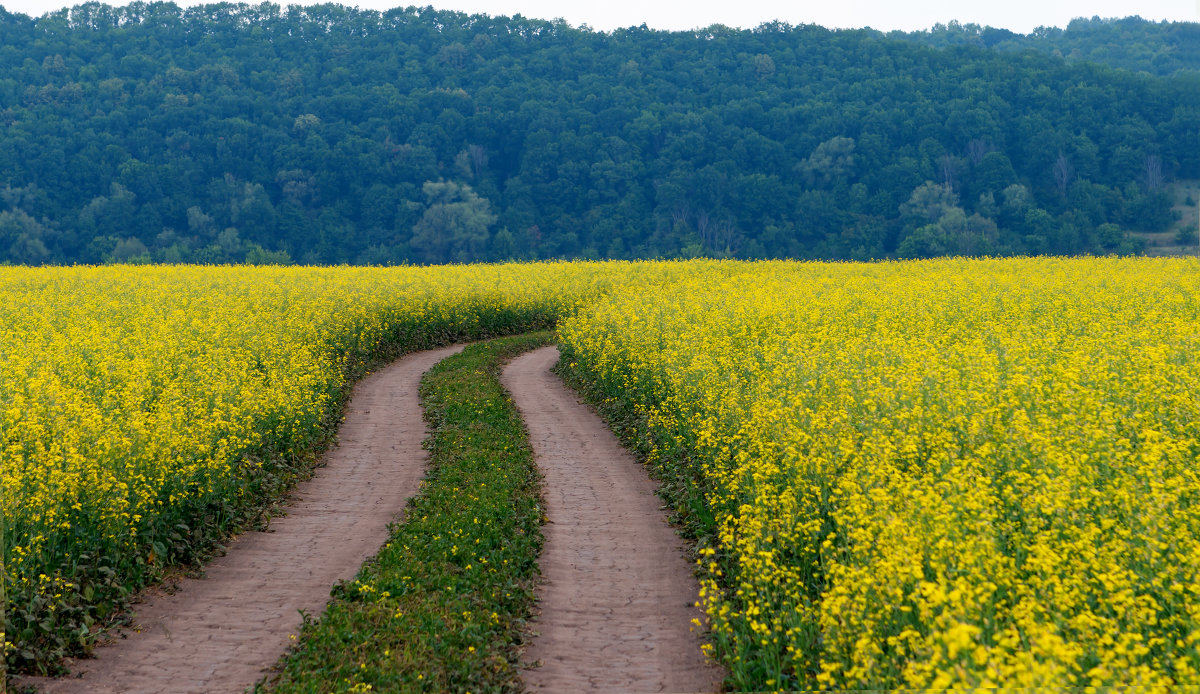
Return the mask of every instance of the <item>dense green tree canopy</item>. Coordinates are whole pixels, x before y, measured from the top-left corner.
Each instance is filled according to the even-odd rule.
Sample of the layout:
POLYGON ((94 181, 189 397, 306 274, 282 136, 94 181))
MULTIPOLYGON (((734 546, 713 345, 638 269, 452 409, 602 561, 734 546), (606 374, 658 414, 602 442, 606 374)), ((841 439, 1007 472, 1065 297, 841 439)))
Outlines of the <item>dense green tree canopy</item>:
POLYGON ((19 263, 134 261, 351 263, 442 262, 519 258, 692 256, 870 258, 946 254, 1078 253, 1131 250, 1126 230, 1162 230, 1172 222, 1166 187, 1175 178, 1200 178, 1200 41, 1186 42, 1196 25, 1096 22, 1024 37, 957 25, 911 35, 769 24, 745 31, 716 26, 692 32, 660 32, 638 27, 604 33, 523 17, 500 18, 413 7, 380 13, 332 5, 288 7, 223 3, 182 9, 173 4, 136 2, 117 8, 92 2, 36 18, 0 11, 0 260, 19 263), (1137 38, 1145 51, 1101 50, 1117 29, 1137 38))
POLYGON ((1121 18, 1077 18, 1065 28, 1043 27, 1025 36, 1006 30, 972 24, 963 25, 956 22, 936 26, 927 31, 906 33, 894 32, 887 34, 892 38, 906 38, 934 46, 972 45, 1016 52, 1030 50, 1065 58, 1070 61, 1085 61, 1160 75, 1169 75, 1184 71, 1200 70, 1200 24, 1183 22, 1149 22, 1136 17, 1121 18))

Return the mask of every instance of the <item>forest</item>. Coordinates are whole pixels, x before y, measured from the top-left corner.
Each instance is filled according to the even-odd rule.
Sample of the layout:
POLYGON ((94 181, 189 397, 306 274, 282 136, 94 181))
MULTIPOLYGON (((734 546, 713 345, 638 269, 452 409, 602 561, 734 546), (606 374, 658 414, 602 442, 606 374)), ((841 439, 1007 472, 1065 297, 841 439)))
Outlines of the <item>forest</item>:
POLYGON ((135 2, 121 8, 91 2, 36 18, 0 10, 0 262, 28 265, 121 262, 368 264, 473 262, 517 259, 695 257, 848 259, 1137 253, 1136 232, 1162 232, 1172 225, 1171 182, 1200 178, 1200 25, 1094 19, 1026 35, 958 23, 909 34, 774 23, 743 31, 718 25, 683 33, 636 27, 607 32, 539 19, 477 15, 413 7, 377 12, 329 4, 306 7, 223 3, 185 8, 167 2, 135 2))

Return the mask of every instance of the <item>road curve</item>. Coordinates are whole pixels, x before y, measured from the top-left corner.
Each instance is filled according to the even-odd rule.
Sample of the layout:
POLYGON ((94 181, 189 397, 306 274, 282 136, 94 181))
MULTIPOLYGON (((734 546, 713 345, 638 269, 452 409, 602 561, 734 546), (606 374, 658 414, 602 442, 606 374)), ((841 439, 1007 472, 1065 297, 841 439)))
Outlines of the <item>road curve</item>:
POLYGON ((502 379, 524 417, 544 484, 548 523, 543 527, 545 545, 539 562, 543 579, 538 591, 538 616, 532 627, 536 633, 525 658, 541 665, 522 672, 526 685, 533 691, 678 692, 718 691, 723 672, 705 662, 698 633, 691 630, 691 620, 702 615, 694 605, 699 589, 682 541, 670 527, 645 469, 619 443, 603 422, 549 371, 558 358, 556 347, 545 347, 516 358, 504 370, 502 379))
POLYGON ((134 610, 137 631, 95 651, 96 658, 72 662, 72 675, 61 679, 31 678, 21 681, 49 694, 236 693, 254 685, 282 655, 301 626, 301 609, 314 617, 324 610, 333 583, 354 577, 364 560, 375 554, 388 538, 387 526, 418 491, 428 456, 421 446, 426 433, 418 396, 420 376, 443 358, 462 349, 457 346, 408 355, 357 384, 338 435, 338 441, 312 479, 297 486, 285 517, 273 519, 267 532, 251 532, 235 538, 224 555, 207 566, 204 579, 186 579, 173 594, 152 593, 134 610))

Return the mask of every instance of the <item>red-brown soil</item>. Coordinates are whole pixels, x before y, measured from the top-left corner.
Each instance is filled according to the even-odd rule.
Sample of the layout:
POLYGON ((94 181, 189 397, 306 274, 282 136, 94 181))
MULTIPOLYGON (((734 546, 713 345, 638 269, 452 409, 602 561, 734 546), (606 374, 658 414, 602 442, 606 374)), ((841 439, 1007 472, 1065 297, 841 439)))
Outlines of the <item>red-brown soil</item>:
POLYGON ((548 523, 543 527, 545 546, 539 562, 543 579, 537 594, 540 615, 532 625, 535 636, 525 656, 541 664, 524 671, 525 683, 533 691, 678 692, 717 691, 724 673, 704 661, 698 630, 693 631, 691 620, 702 616, 695 606, 699 590, 684 543, 671 528, 645 469, 622 447, 603 422, 549 371, 559 354, 552 346, 518 357, 504 371, 503 379, 525 420, 544 483, 548 523))

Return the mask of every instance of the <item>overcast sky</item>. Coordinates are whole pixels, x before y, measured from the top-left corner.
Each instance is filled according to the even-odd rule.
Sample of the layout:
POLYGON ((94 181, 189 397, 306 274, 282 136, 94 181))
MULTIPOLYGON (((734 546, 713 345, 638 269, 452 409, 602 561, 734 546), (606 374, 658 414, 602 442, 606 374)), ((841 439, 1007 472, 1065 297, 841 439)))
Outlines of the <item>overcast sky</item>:
MULTIPOLYGON (((1064 26, 1074 17, 1121 17, 1136 15, 1153 20, 1200 21, 1200 0, 993 0, 989 2, 955 2, 944 0, 808 0, 788 2, 776 0, 679 0, 670 3, 653 0, 592 0, 588 2, 538 0, 342 0, 342 4, 382 10, 411 4, 495 15, 521 14, 528 17, 551 19, 561 17, 574 26, 586 24, 598 30, 646 24, 655 29, 690 29, 718 23, 736 27, 749 27, 777 19, 793 24, 817 24, 828 27, 870 27, 882 30, 916 30, 955 20, 1005 28, 1026 34, 1038 26, 1064 26)), ((0 5, 11 11, 35 15, 76 4, 78 0, 0 0, 0 5)), ((202 4, 184 0, 180 4, 202 4)))

